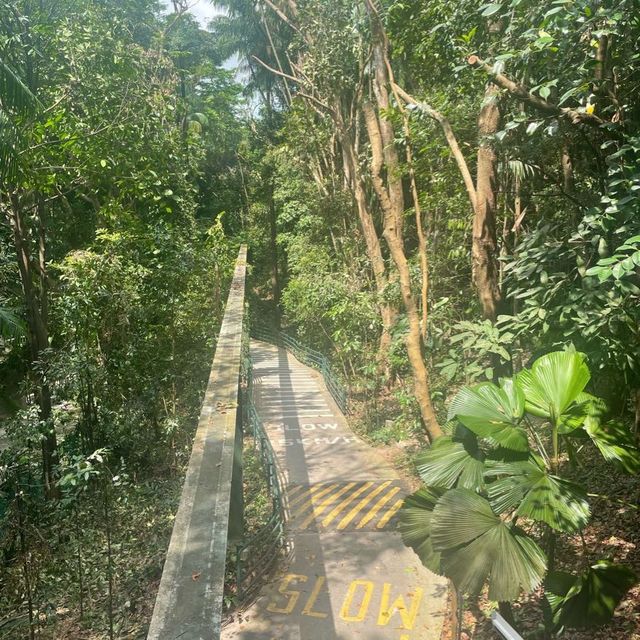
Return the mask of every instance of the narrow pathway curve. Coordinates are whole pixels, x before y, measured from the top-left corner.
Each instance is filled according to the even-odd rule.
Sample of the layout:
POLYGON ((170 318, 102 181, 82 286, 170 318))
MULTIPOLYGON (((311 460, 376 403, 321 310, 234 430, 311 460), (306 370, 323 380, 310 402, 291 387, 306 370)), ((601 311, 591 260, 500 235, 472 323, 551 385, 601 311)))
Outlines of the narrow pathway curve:
POLYGON ((256 405, 277 456, 280 475, 286 488, 289 555, 282 572, 273 583, 266 585, 256 603, 222 631, 223 640, 349 640, 359 638, 366 640, 438 640, 445 615, 446 582, 424 569, 413 552, 405 548, 395 528, 396 515, 406 492, 397 474, 374 449, 355 436, 325 387, 320 374, 299 362, 285 350, 262 342, 252 341, 251 347, 256 405))

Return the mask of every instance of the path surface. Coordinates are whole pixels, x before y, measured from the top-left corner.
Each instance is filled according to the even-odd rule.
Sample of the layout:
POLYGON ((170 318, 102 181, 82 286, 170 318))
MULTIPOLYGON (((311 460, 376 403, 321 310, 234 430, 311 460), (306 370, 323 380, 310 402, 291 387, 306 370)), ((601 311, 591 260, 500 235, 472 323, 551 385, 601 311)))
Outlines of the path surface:
POLYGON ((319 373, 300 363, 286 350, 252 340, 251 347, 256 405, 277 456, 279 472, 286 488, 289 555, 281 574, 263 589, 257 602, 223 630, 222 640, 388 640, 437 640, 440 636, 445 612, 446 582, 425 569, 411 550, 405 548, 395 528, 397 513, 406 492, 397 474, 374 449, 355 436, 328 392, 319 373))

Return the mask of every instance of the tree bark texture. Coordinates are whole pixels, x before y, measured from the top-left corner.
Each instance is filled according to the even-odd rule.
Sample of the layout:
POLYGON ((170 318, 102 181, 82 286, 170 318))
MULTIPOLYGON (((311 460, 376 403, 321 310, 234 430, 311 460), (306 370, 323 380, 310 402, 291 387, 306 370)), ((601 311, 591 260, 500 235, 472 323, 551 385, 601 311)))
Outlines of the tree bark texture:
MULTIPOLYGON (((384 215, 384 229, 383 234, 399 276, 401 294, 409 326, 405 341, 414 379, 415 395, 427 433, 431 441, 443 434, 431 401, 430 392, 429 377, 423 355, 419 313, 411 287, 410 271, 401 236, 397 226, 398 216, 381 175, 384 162, 383 157, 383 142, 377 115, 373 106, 367 103, 364 107, 365 120, 372 150, 372 181, 384 215)), ((395 153, 396 165, 386 166, 387 173, 398 170, 397 153, 395 153)))
POLYGON ((432 441, 443 434, 431 401, 429 376, 424 357, 419 312, 412 290, 410 272, 403 241, 404 199, 398 153, 395 144, 395 135, 392 123, 379 116, 381 111, 389 107, 388 89, 391 85, 385 33, 374 5, 368 0, 367 5, 372 27, 374 76, 373 83, 378 110, 368 101, 363 104, 364 119, 371 147, 371 170, 372 182, 384 216, 384 229, 383 234, 399 276, 401 294, 409 326, 405 341, 413 375, 415 395, 428 438, 432 441))
POLYGON ((489 84, 485 92, 484 102, 479 115, 478 124, 479 143, 477 159, 476 202, 474 213, 472 237, 472 269, 473 279, 477 289, 484 317, 495 322, 501 297, 499 285, 499 273, 497 255, 496 216, 496 156, 491 137, 498 131, 500 120, 498 101, 499 89, 495 84, 489 84))
POLYGON ((357 150, 352 136, 347 130, 341 117, 338 117, 338 137, 342 150, 344 171, 350 188, 354 197, 367 254, 373 273, 382 325, 378 356, 380 367, 389 374, 388 356, 391 344, 391 331, 396 319, 397 313, 393 306, 384 300, 385 291, 388 284, 388 274, 380 243, 361 176, 357 159, 357 150))

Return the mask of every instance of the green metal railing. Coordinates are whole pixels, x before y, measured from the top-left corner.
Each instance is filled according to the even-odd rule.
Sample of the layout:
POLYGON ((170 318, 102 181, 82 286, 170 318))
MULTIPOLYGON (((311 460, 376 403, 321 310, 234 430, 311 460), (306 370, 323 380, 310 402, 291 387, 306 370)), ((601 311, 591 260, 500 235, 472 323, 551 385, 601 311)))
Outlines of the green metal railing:
POLYGON ((284 546, 284 515, 283 488, 277 472, 276 457, 253 400, 252 366, 249 350, 249 337, 247 333, 244 337, 243 348, 242 377, 243 420, 245 429, 254 438, 254 445, 260 458, 272 503, 272 512, 270 517, 256 534, 236 547, 236 577, 237 595, 239 602, 246 601, 258 590, 264 577, 270 574, 284 546))
POLYGON ((329 360, 325 355, 304 345, 290 335, 263 324, 251 326, 251 336, 255 339, 281 347, 292 353, 299 361, 318 370, 322 375, 327 388, 343 414, 348 414, 348 395, 344 387, 332 370, 329 360))

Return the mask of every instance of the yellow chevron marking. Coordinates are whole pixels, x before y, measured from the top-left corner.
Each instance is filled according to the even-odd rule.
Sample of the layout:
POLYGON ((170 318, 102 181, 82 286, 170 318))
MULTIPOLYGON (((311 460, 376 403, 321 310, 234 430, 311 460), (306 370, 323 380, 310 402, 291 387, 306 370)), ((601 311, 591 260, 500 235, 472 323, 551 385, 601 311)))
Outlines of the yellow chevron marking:
POLYGON ((357 484, 355 481, 345 486, 336 493, 331 495, 320 503, 321 504, 315 506, 311 513, 300 526, 301 529, 305 529, 313 522, 315 518, 323 513, 328 506, 347 492, 357 484))
POLYGON ((289 502, 288 507, 290 508, 303 501, 310 496, 322 488, 325 485, 317 484, 313 486, 307 491, 303 491, 302 494, 297 495, 293 501, 289 502))
POLYGON ((371 487, 375 483, 371 482, 367 482, 362 486, 358 489, 345 500, 337 505, 323 520, 322 525, 326 527, 334 518, 338 515, 354 500, 365 491, 371 487))
POLYGON ((301 507, 299 507, 293 515, 293 517, 297 517, 304 513, 308 508, 313 506, 314 502, 328 493, 329 493, 339 486, 339 482, 326 487, 321 491, 315 493, 308 502, 304 503, 301 507))
POLYGON ((394 487, 387 493, 381 497, 378 501, 366 514, 361 520, 358 524, 356 528, 359 529, 363 527, 371 521, 375 517, 378 512, 388 501, 400 491, 400 487, 394 487))
POLYGON ((391 481, 386 481, 374 489, 370 494, 366 496, 354 507, 351 510, 339 523, 336 529, 341 530, 345 528, 362 508, 367 504, 375 497, 387 488, 391 483, 391 481))
POLYGON ((399 510, 403 503, 403 499, 400 499, 387 511, 377 524, 376 527, 381 530, 389 521, 393 516, 399 510))

